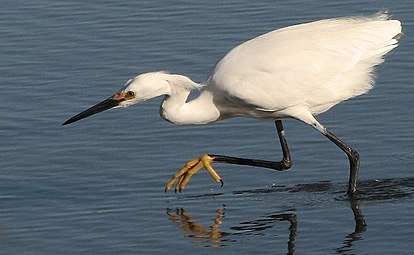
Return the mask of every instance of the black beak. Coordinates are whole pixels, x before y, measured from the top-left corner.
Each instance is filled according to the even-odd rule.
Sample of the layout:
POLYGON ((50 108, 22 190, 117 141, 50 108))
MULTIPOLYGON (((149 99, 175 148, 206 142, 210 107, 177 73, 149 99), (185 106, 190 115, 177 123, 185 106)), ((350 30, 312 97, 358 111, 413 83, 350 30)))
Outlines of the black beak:
POLYGON ((80 113, 74 116, 63 123, 62 125, 66 125, 72 123, 90 116, 95 114, 115 107, 119 105, 120 103, 121 102, 125 100, 124 96, 123 98, 119 93, 111 97, 80 113))

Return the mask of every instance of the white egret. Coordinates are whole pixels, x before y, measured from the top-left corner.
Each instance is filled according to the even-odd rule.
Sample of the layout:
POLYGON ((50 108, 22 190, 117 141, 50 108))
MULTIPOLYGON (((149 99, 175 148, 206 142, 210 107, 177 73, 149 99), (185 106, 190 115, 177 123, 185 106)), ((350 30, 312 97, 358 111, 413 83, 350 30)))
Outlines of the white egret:
POLYGON ((312 126, 346 153, 350 164, 350 173, 347 194, 355 193, 360 160, 358 152, 343 142, 316 120, 315 116, 324 112, 342 101, 365 93, 373 87, 374 81, 373 71, 375 66, 383 62, 383 56, 397 46, 402 33, 401 23, 397 20, 392 20, 386 12, 381 12, 371 16, 349 17, 328 19, 291 26, 266 33, 241 44, 230 51, 218 62, 213 72, 205 84, 199 84, 182 75, 163 72, 154 72, 142 74, 128 81, 122 90, 104 101, 76 115, 62 124, 66 125, 110 108, 124 107, 160 96, 164 96, 160 109, 160 116, 170 122, 182 125, 200 125, 235 117, 249 117, 274 121, 283 152, 283 159, 279 162, 241 158, 210 154, 205 154, 189 162, 173 176, 166 186, 166 192, 177 182, 175 190, 180 191, 185 187, 191 176, 204 167, 216 182, 223 183, 220 177, 212 167, 211 163, 226 163, 262 167, 277 170, 284 170, 291 167, 292 162, 282 124, 283 118, 293 118, 312 126), (200 90, 199 96, 191 100, 187 99, 193 89, 200 90))

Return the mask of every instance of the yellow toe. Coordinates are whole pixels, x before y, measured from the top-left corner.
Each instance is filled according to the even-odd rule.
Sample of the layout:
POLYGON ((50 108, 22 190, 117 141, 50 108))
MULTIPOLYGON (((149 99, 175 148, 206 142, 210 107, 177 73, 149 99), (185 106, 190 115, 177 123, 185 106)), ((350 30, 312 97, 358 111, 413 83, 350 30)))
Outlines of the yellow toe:
POLYGON ((213 168, 210 164, 214 162, 214 158, 206 153, 198 158, 190 161, 185 164, 184 167, 179 170, 167 183, 165 188, 165 192, 169 191, 177 180, 177 183, 175 189, 176 193, 177 191, 181 192, 185 187, 189 181, 192 176, 204 167, 215 181, 223 185, 223 182, 221 178, 213 168))

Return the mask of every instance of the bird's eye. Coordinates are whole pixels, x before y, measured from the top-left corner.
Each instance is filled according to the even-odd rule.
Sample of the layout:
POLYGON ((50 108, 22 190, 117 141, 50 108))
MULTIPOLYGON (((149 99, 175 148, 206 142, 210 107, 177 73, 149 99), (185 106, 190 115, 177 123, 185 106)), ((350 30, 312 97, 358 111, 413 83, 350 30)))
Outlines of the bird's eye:
POLYGON ((131 98, 135 97, 135 92, 131 91, 130 91, 126 92, 126 94, 127 98, 131 98))

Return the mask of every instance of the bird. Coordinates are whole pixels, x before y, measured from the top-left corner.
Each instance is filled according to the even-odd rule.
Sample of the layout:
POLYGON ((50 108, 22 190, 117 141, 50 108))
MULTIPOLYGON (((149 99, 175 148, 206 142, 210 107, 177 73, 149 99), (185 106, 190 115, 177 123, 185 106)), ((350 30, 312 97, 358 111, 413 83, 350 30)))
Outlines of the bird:
POLYGON ((223 185, 222 179, 213 167, 211 163, 224 163, 266 168, 281 171, 291 168, 293 163, 290 153, 282 121, 289 118, 297 120, 312 127, 332 142, 345 153, 349 161, 349 175, 347 195, 356 195, 360 158, 358 152, 341 140, 319 122, 315 117, 343 101, 367 93, 375 84, 375 67, 384 61, 384 56, 398 45, 403 34, 401 22, 392 18, 386 10, 372 15, 332 18, 293 25, 268 32, 240 44, 232 49, 219 60, 208 79, 201 84, 184 75, 162 71, 143 73, 127 81, 122 89, 105 100, 68 119, 61 125, 66 125, 103 111, 114 108, 125 107, 158 97, 164 96, 160 107, 160 116, 166 121, 180 125, 203 125, 235 117, 245 117, 274 122, 283 155, 281 161, 274 161, 234 157, 207 153, 187 162, 166 184, 165 191, 169 191, 175 184, 175 191, 181 192, 195 173, 205 168, 214 180, 223 185), (189 98, 190 92, 198 90, 198 96, 189 98))

